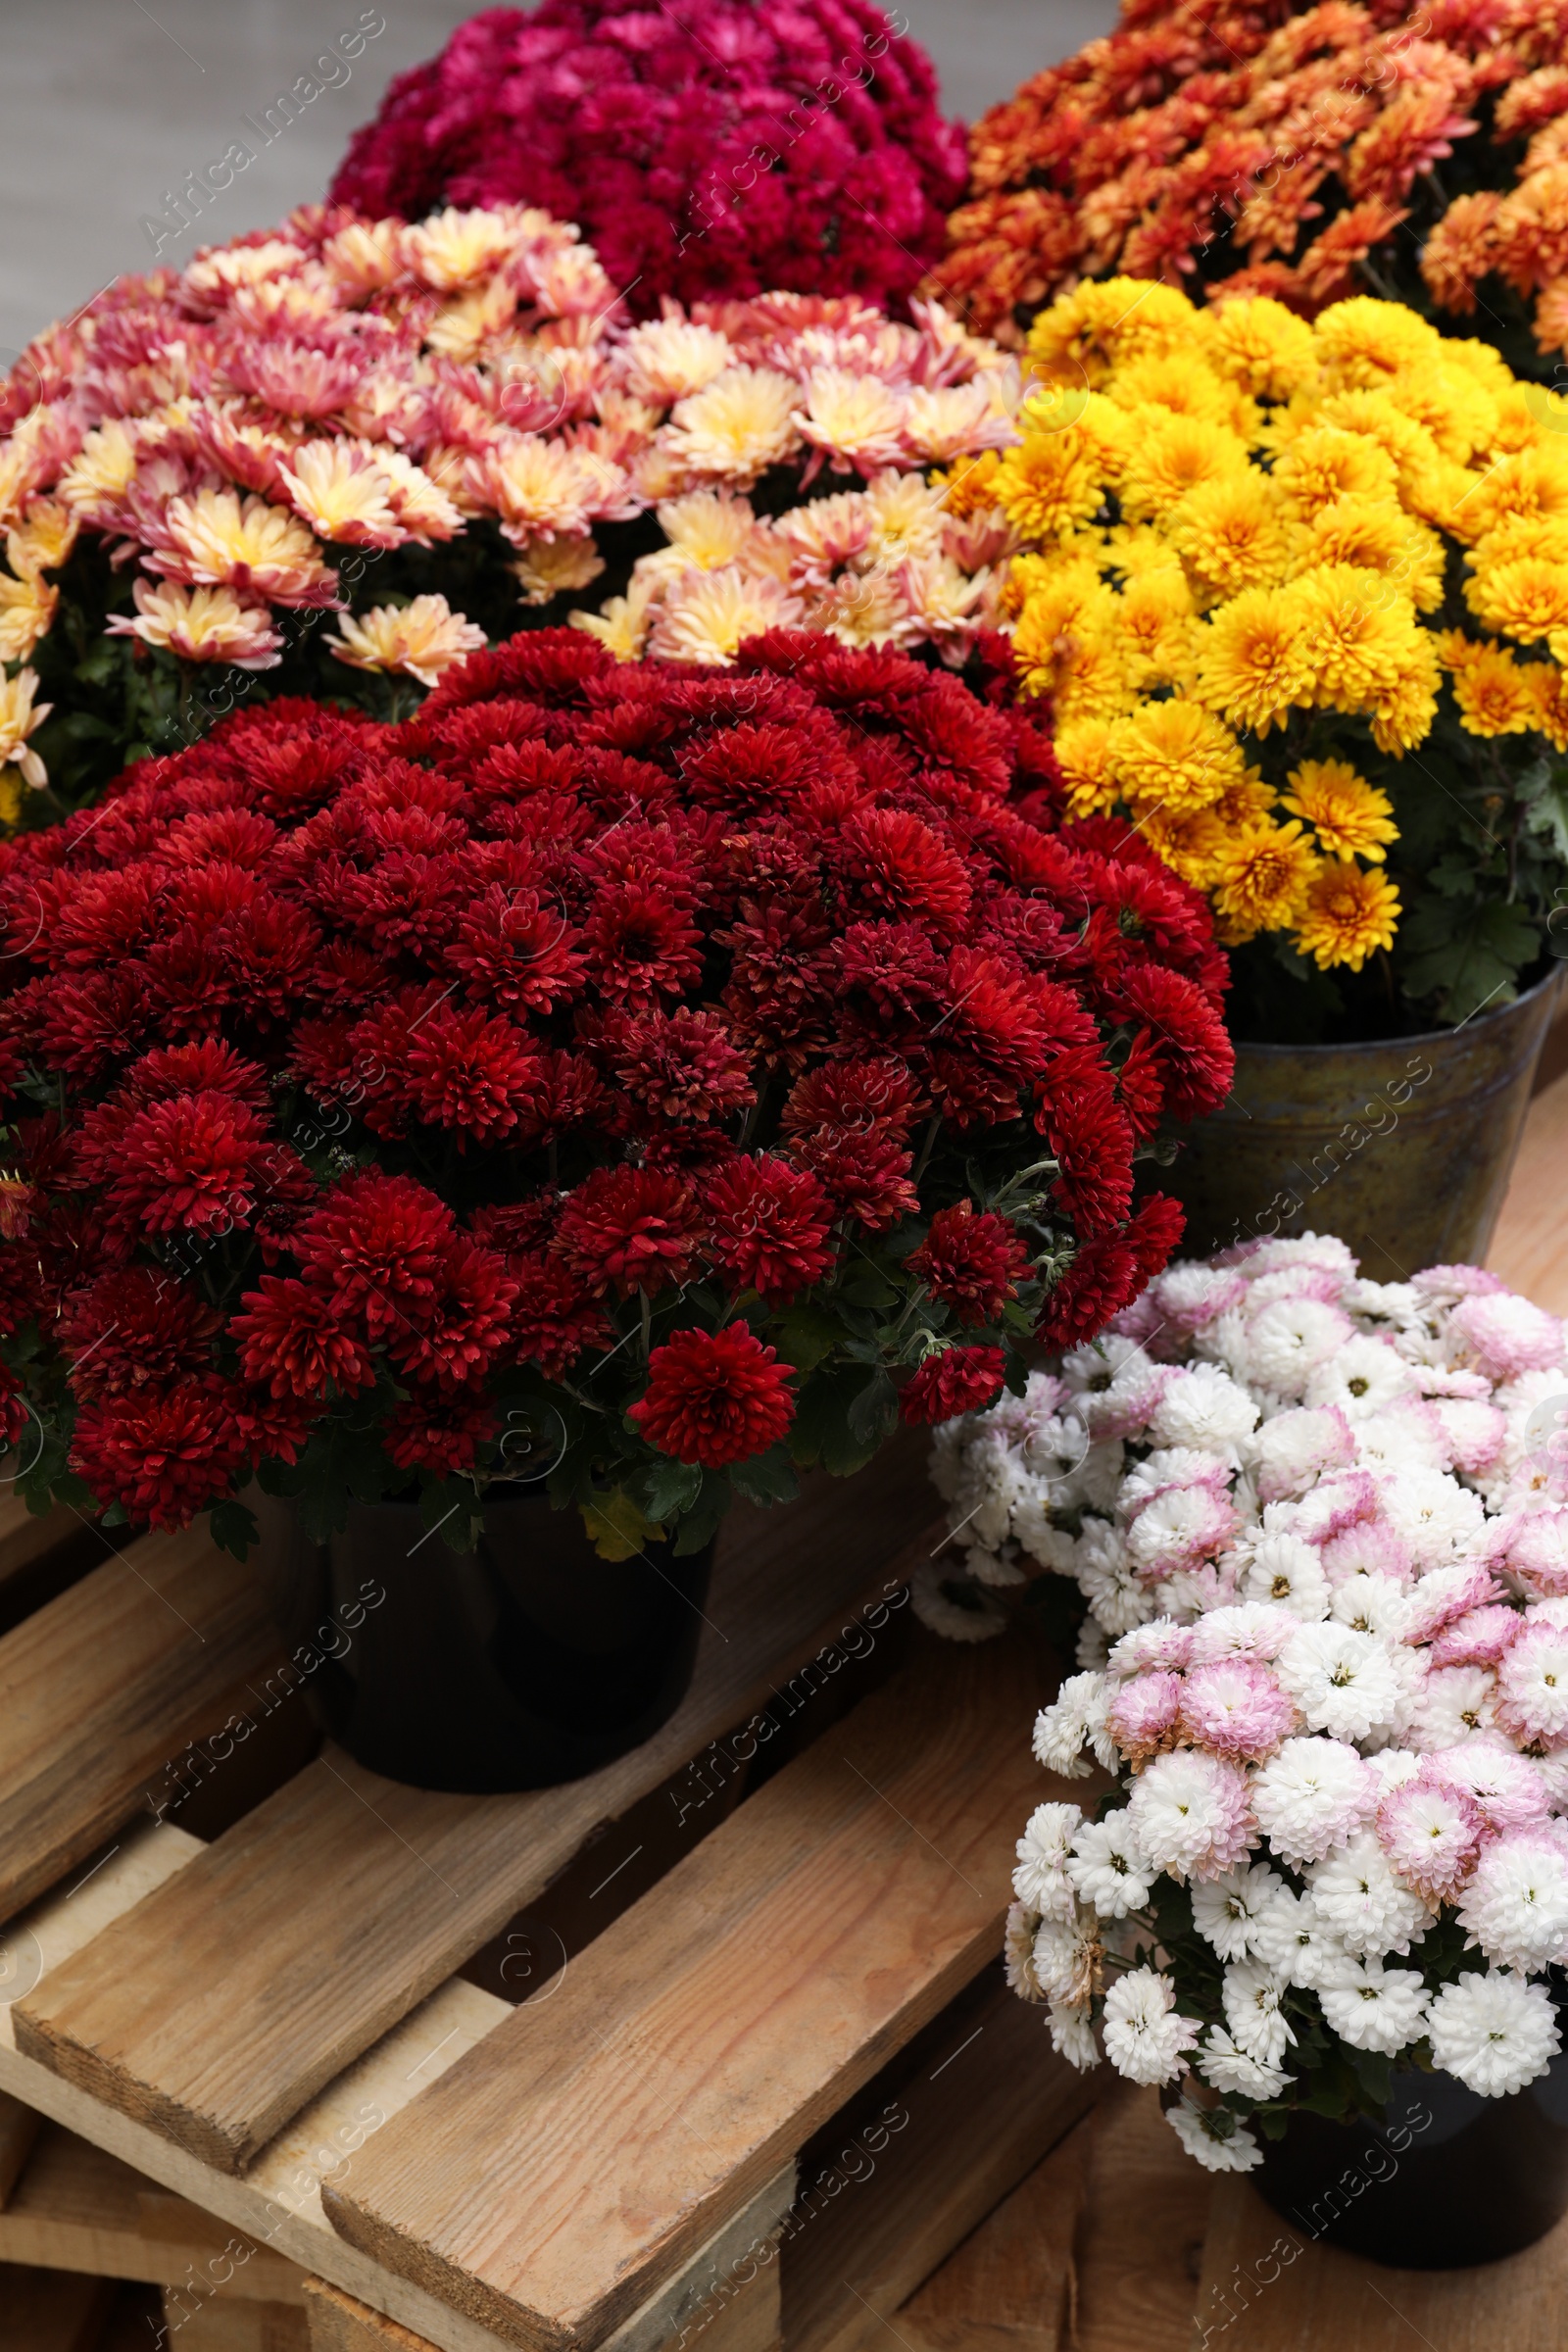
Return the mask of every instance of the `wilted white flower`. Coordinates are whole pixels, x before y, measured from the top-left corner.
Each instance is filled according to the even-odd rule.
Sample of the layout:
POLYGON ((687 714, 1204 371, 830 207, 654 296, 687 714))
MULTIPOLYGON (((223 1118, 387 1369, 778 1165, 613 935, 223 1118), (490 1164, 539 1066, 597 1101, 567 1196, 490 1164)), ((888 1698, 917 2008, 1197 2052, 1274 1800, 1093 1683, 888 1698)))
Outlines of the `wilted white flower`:
POLYGON ((1101 2062, 1101 2054, 1095 2035, 1091 2011, 1087 2006, 1077 2006, 1052 2001, 1049 2012, 1049 2030, 1054 2050, 1081 2072, 1088 2072, 1101 2062))
POLYGON ((1075 2006, 1087 2001, 1095 1988, 1102 1948, 1092 1916, 1076 1915, 1068 1921, 1046 1920, 1037 1931, 1033 1952, 1033 1968, 1039 1983, 1051 2001, 1075 2006))
POLYGON ((1028 2001, 1041 2001, 1045 1996, 1033 1963, 1033 1946, 1041 1920, 1022 1903, 1015 1901, 1008 1909, 1004 1928, 1004 1975, 1009 1989, 1028 2001))

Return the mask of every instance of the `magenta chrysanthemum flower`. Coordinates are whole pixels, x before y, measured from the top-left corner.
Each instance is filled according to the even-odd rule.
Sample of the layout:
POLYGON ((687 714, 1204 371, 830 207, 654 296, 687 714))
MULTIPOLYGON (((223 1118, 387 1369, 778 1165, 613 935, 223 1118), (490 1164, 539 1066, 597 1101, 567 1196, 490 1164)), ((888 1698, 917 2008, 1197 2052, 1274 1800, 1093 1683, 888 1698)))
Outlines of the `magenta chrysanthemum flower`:
POLYGON ((414 220, 442 204, 528 203, 577 222, 637 313, 657 316, 662 298, 749 297, 773 288, 898 300, 908 295, 944 247, 946 214, 966 178, 963 132, 939 115, 932 66, 916 42, 889 34, 886 16, 868 0, 786 0, 764 9, 746 0, 694 0, 674 11, 640 0, 544 0, 536 10, 489 9, 461 26, 439 57, 395 79, 376 119, 358 132, 332 185, 333 200, 414 220))
POLYGON ((1256 1761, 1274 1752, 1298 1723, 1296 1708, 1268 1668, 1248 1659, 1238 1658, 1196 1666, 1188 1676, 1181 1693, 1181 1729, 1195 1744, 1222 1756, 1256 1761))

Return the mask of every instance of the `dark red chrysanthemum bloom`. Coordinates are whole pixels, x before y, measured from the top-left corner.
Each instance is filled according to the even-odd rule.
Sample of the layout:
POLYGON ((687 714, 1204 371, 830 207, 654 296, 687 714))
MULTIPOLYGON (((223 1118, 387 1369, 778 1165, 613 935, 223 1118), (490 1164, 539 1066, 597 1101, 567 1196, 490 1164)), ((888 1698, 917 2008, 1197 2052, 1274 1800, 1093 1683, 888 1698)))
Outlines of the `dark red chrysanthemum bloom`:
POLYGON ((702 1199, 710 1225, 710 1253, 737 1290, 754 1289, 769 1306, 786 1305, 829 1271, 834 1255, 830 1241, 834 1207, 824 1188, 811 1174, 776 1157, 736 1157, 704 1186, 702 1199))
POLYGON ((222 1314, 174 1274, 135 1265, 102 1275, 73 1299, 63 1320, 60 1336, 74 1392, 81 1399, 172 1382, 180 1374, 209 1366, 213 1340, 223 1324, 222 1314))
POLYGON ((949 1420, 964 1413, 983 1409, 995 1401, 1003 1387, 1004 1360, 1001 1348, 985 1347, 952 1347, 928 1357, 900 1394, 900 1414, 906 1425, 929 1425, 949 1420))
POLYGON ((1149 1195, 1127 1226, 1086 1241, 1049 1295, 1036 1326, 1036 1337, 1047 1347, 1063 1349, 1098 1335, 1163 1268, 1180 1238, 1185 1223, 1182 1207, 1167 1196, 1149 1195))
POLYGON ((374 1384, 374 1366, 366 1344, 343 1319, 341 1305, 332 1294, 293 1279, 265 1276, 256 1291, 244 1294, 241 1312, 234 1316, 229 1329, 239 1346, 242 1375, 249 1383, 266 1386, 273 1396, 323 1397, 330 1383, 345 1397, 374 1384))
POLYGON ((967 1199, 936 1213, 923 1244, 906 1260, 906 1268, 967 1326, 994 1322, 1032 1265, 1029 1251, 1014 1228, 1004 1219, 990 1212, 977 1212, 967 1199))
POLYGON ((473 1469, 481 1446, 495 1437, 500 1419, 495 1407, 484 1396, 466 1391, 450 1398, 421 1391, 394 1410, 384 1440, 388 1455, 399 1469, 409 1472, 426 1472, 441 1479, 473 1469))
POLYGON ((688 1185, 670 1173, 644 1168, 620 1167, 596 1170, 562 1206, 554 1243, 563 1259, 597 1295, 612 1289, 623 1297, 638 1289, 650 1296, 683 1280, 696 1265, 706 1232, 699 1202, 688 1185))
POLYGON ((651 1353, 647 1394, 627 1409, 649 1444, 681 1462, 718 1469, 765 1450, 785 1435, 795 1411, 787 1367, 742 1324, 732 1324, 715 1333, 682 1330, 651 1353))
POLYGON ((122 1502, 132 1521, 155 1528, 178 1528, 226 1491, 248 1455, 243 1396, 214 1373, 185 1378, 168 1390, 118 1394, 86 1403, 77 1416, 72 1449, 72 1463, 99 1498, 122 1502))

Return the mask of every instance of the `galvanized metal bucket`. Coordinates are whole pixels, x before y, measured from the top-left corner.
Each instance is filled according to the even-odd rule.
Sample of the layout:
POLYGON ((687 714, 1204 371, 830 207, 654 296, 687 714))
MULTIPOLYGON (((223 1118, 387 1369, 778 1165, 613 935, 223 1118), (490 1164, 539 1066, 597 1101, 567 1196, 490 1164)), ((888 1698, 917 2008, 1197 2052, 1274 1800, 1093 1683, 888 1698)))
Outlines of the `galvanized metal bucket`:
POLYGON ((1452 1030, 1348 1047, 1238 1044, 1234 1089, 1221 1109, 1195 1129, 1165 1181, 1189 1210, 1184 1254, 1197 1255, 1255 1236, 1334 1233, 1353 1249, 1371 1279, 1395 1281, 1431 1264, 1484 1260, 1504 1199, 1543 1043, 1558 1003, 1559 968, 1509 1005, 1474 1016, 1452 1030))

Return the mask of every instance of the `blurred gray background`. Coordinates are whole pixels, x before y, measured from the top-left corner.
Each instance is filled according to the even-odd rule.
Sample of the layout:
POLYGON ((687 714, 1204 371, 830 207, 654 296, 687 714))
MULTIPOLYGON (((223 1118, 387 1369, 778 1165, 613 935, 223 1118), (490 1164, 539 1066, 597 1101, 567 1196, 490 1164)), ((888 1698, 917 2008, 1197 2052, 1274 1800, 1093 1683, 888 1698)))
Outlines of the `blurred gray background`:
MULTIPOLYGON (((0 368, 45 324, 75 310, 116 273, 152 266, 155 251, 144 219, 177 221, 165 200, 238 138, 260 153, 181 234, 170 235, 160 258, 177 265, 201 244, 272 222, 298 202, 318 197, 353 129, 371 115, 390 76, 429 56, 475 7, 465 0, 380 0, 362 17, 360 0, 0 0, 6 53, 0 98, 0 368), (368 40, 341 85, 324 91, 266 145, 241 125, 311 69, 324 42, 379 16, 386 29, 368 40)), ((1112 25, 1117 0, 901 0, 914 36, 929 46, 940 74, 946 110, 968 121, 1043 67, 1112 25)))

